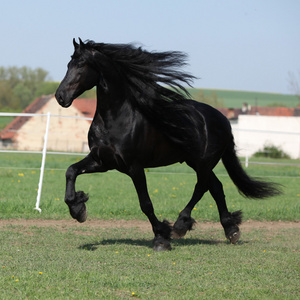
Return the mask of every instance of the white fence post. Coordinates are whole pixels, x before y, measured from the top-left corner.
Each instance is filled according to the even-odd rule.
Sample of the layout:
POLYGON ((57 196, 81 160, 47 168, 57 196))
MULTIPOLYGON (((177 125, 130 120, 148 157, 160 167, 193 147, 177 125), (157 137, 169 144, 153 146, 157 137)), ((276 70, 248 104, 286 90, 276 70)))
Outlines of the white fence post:
POLYGON ((44 138, 44 143, 42 157, 42 161, 41 166, 39 183, 38 188, 37 196, 36 205, 35 209, 39 211, 41 214, 41 210, 39 206, 40 205, 40 201, 42 189, 43 179, 45 163, 46 156, 47 150, 47 145, 49 129, 50 119, 51 114, 49 111, 47 114, 47 120, 45 133, 44 138))
POLYGON ((248 151, 246 152, 245 163, 245 167, 248 168, 249 160, 248 151))

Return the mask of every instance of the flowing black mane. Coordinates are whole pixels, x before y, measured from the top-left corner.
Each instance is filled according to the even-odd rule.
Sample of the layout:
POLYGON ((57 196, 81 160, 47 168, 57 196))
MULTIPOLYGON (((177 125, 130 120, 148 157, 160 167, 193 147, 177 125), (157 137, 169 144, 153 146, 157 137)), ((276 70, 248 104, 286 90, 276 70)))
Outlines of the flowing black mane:
MULTIPOLYGON (((151 121, 153 125, 157 125, 162 128, 168 138, 177 144, 182 146, 186 152, 194 147, 193 142, 199 138, 199 131, 190 128, 197 128, 196 123, 203 118, 199 111, 193 110, 191 106, 185 103, 191 97, 184 85, 191 86, 191 82, 195 77, 179 69, 186 65, 186 54, 177 51, 159 52, 150 52, 145 50, 140 47, 136 47, 132 44, 114 44, 96 43, 92 41, 88 41, 85 45, 85 49, 93 53, 93 64, 102 68, 110 65, 103 62, 105 60, 109 61, 123 76, 126 81, 126 85, 127 97, 137 109, 138 109, 151 121)), ((205 130, 202 131, 202 138, 205 145, 206 136, 205 130)))
POLYGON ((139 47, 135 47, 134 44, 114 44, 96 43, 92 41, 88 41, 84 46, 92 51, 98 51, 116 64, 118 64, 126 76, 135 92, 138 91, 150 100, 152 97, 153 90, 159 88, 162 98, 168 98, 168 100, 184 100, 186 96, 190 97, 190 95, 182 83, 191 86, 191 82, 195 77, 180 70, 183 66, 187 65, 186 61, 187 55, 181 52, 176 51, 160 52, 149 52, 139 47), (159 83, 172 87, 178 93, 173 93, 169 94, 163 91, 167 88, 159 85, 159 83), (145 90, 146 85, 148 88, 145 90))

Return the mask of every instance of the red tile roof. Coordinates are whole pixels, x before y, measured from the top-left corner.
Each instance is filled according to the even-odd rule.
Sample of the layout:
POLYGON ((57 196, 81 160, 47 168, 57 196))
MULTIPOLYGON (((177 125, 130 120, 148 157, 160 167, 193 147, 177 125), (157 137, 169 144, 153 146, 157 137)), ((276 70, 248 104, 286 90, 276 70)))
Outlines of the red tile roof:
MULTIPOLYGON (((10 123, 0 132, 0 139, 13 139, 16 133, 31 117, 24 117, 18 116, 10 123)), ((89 118, 93 118, 96 108, 96 99, 76 99, 73 103, 77 110, 81 112, 84 116, 89 118)), ((53 98, 53 95, 49 95, 47 96, 43 96, 33 101, 22 113, 35 113, 41 109, 49 100, 53 98)))
POLYGON ((267 116, 294 116, 295 108, 281 107, 252 107, 248 114, 252 115, 257 114, 267 116))
MULTIPOLYGON (((15 118, 14 118, 12 122, 7 125, 0 133, 0 139, 13 139, 13 138, 15 134, 31 117, 23 117, 19 116, 15 118)), ((21 112, 23 113, 34 113, 36 112, 44 106, 53 96, 54 95, 50 95, 48 96, 43 96, 35 100, 26 108, 21 112)))
POLYGON ((93 118, 96 110, 96 106, 97 100, 95 99, 75 99, 72 105, 76 107, 85 117, 93 118))
POLYGON ((281 107, 262 107, 258 106, 256 107, 252 107, 247 111, 243 112, 242 109, 238 108, 233 109, 223 108, 217 109, 222 113, 229 119, 237 119, 240 114, 247 115, 251 115, 272 116, 299 116, 299 109, 295 108, 281 107))

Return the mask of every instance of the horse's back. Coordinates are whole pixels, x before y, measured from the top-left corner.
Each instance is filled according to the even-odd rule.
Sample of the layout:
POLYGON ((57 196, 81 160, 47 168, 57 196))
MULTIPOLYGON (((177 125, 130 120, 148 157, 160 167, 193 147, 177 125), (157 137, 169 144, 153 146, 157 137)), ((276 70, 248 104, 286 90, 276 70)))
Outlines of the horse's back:
POLYGON ((191 100, 190 103, 202 116, 204 120, 207 131, 208 129, 208 134, 215 134, 220 133, 223 135, 227 136, 231 136, 231 126, 229 120, 218 110, 211 106, 207 104, 191 100))
POLYGON ((231 127, 229 121, 220 111, 213 107, 207 104, 201 102, 193 101, 195 100, 190 100, 190 105, 191 105, 200 112, 203 116, 208 127, 214 125, 212 126, 218 125, 217 127, 221 126, 225 126, 224 130, 225 129, 231 131, 231 127))

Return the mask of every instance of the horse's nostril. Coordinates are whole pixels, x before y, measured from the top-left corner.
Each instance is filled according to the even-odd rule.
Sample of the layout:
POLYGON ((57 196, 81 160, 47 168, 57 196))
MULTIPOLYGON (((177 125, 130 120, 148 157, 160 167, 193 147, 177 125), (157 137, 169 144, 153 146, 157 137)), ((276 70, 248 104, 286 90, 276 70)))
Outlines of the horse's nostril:
POLYGON ((58 93, 56 93, 55 96, 56 99, 60 104, 64 102, 63 101, 62 96, 58 93))

